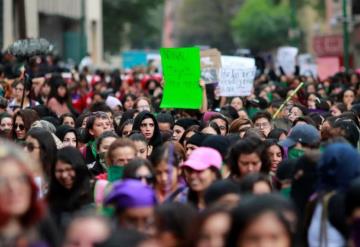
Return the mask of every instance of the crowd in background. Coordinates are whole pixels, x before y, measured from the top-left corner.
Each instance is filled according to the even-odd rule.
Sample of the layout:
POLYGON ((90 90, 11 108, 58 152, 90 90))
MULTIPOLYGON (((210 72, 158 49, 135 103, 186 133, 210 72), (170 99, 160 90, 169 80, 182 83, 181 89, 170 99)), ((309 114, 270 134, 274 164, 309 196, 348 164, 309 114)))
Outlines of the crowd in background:
POLYGON ((0 215, 0 246, 130 246, 259 247, 263 246, 276 247, 305 246, 318 247, 360 246, 360 155, 359 151, 360 105, 360 75, 339 73, 323 81, 311 76, 287 75, 268 66, 255 78, 253 94, 245 97, 221 97, 216 84, 198 83, 205 95, 201 109, 160 109, 164 82, 156 67, 109 71, 93 70, 87 67, 68 69, 51 56, 30 58, 22 64, 9 54, 2 54, 0 66, 0 215), (293 92, 303 81, 304 85, 298 92, 293 92))

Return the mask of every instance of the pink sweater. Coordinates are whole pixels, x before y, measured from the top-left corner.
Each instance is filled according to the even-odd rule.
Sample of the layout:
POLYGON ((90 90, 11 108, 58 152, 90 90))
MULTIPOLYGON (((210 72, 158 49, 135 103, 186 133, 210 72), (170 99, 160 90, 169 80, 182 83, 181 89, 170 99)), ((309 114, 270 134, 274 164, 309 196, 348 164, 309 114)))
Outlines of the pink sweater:
POLYGON ((56 98, 50 98, 47 104, 48 108, 54 112, 59 116, 63 115, 65 113, 69 113, 71 112, 66 103, 61 104, 58 102, 56 98))

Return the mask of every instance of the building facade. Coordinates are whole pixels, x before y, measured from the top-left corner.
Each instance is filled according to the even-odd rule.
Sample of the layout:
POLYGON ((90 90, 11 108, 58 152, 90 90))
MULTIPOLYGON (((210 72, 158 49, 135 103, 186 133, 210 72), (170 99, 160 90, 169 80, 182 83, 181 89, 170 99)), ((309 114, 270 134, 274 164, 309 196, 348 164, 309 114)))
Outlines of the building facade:
POLYGON ((86 52, 90 53, 95 64, 101 63, 103 59, 103 44, 102 21, 102 0, 6 0, 1 0, 0 3, 2 10, 0 9, 2 16, 2 31, 0 36, 2 49, 5 49, 17 39, 42 37, 50 41, 55 47, 56 52, 66 61, 70 59, 77 63, 84 56, 86 52))
POLYGON ((349 40, 350 62, 352 68, 360 68, 360 1, 356 0, 325 0, 325 8, 323 12, 321 12, 311 7, 311 5, 306 6, 298 11, 298 18, 301 28, 304 33, 305 49, 317 57, 338 57, 341 65, 344 65, 344 43, 343 27, 344 21, 348 22, 349 40), (346 10, 348 18, 344 20, 343 15, 343 5, 346 1, 346 10), (304 16, 307 18, 300 18, 304 16))

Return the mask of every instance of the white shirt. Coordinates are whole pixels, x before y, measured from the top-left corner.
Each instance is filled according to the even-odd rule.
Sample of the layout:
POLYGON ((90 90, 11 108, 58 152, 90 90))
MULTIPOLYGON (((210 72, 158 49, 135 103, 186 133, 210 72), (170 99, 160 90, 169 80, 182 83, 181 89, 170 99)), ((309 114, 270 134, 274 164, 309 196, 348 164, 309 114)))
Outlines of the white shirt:
POLYGON ((307 240, 308 238, 309 247, 341 247, 346 246, 346 244, 345 240, 338 230, 333 226, 331 224, 328 219, 327 217, 326 222, 326 226, 327 246, 324 240, 322 244, 320 244, 321 230, 321 219, 323 208, 322 202, 318 202, 315 209, 314 213, 312 217, 310 226, 308 231, 307 240))

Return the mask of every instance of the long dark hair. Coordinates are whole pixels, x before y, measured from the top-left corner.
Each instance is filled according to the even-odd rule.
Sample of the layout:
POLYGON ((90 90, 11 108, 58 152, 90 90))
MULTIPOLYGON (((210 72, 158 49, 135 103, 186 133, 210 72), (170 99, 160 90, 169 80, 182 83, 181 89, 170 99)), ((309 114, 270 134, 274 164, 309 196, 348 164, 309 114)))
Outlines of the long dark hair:
POLYGON ((256 183, 260 182, 264 182, 268 185, 271 190, 273 190, 270 180, 268 175, 261 173, 251 173, 242 178, 240 182, 240 189, 242 194, 253 194, 254 187, 256 183))
POLYGON ((206 223, 210 218, 216 215, 221 214, 225 214, 229 216, 230 219, 230 213, 229 209, 221 205, 215 205, 211 206, 202 211, 198 214, 193 217, 194 220, 192 221, 191 225, 188 226, 190 230, 188 230, 187 235, 186 245, 183 246, 186 246, 193 247, 198 246, 201 239, 201 234, 206 223))
MULTIPOLYGON (((34 122, 37 120, 39 120, 39 116, 38 116, 37 112, 31 109, 24 109, 20 110, 13 115, 13 124, 15 124, 15 121, 18 116, 21 118, 24 123, 25 131, 27 132, 30 128, 33 122, 34 122)), ((16 134, 16 130, 13 126, 12 132, 12 136, 15 141, 17 139, 16 134)))
POLYGON ((78 134, 75 128, 71 127, 67 125, 60 125, 57 129, 55 135, 56 133, 56 135, 61 141, 62 142, 63 142, 65 137, 67 133, 71 132, 74 133, 74 134, 76 138, 76 145, 78 145, 78 134))
POLYGON ((129 178, 132 179, 136 177, 136 174, 139 168, 144 167, 148 168, 148 169, 153 177, 155 174, 154 168, 152 166, 150 162, 146 159, 137 158, 133 160, 132 160, 125 166, 124 171, 123 179, 129 178))
POLYGON ((240 174, 239 166, 238 165, 238 161, 239 157, 243 154, 249 154, 256 153, 261 160, 262 162, 261 171, 266 172, 267 171, 263 171, 263 170, 267 163, 267 161, 262 160, 263 144, 263 143, 260 139, 253 137, 247 137, 247 138, 237 141, 230 149, 229 155, 228 158, 228 162, 230 166, 231 176, 236 177, 240 177, 244 174, 240 174))
POLYGON ((43 170, 48 177, 50 176, 50 172, 51 168, 55 163, 56 159, 57 149, 56 144, 53 137, 50 132, 47 131, 41 128, 35 127, 36 128, 31 128, 28 132, 26 136, 29 136, 35 139, 39 142, 40 148, 40 158, 43 169, 43 170))
POLYGON ((291 203, 285 199, 278 195, 270 194, 266 194, 268 195, 254 196, 242 199, 242 202, 233 210, 231 215, 232 223, 228 234, 226 243, 225 247, 231 247, 237 244, 238 240, 242 238, 244 233, 251 223, 258 219, 257 218, 266 213, 273 213, 277 220, 282 224, 285 229, 290 241, 290 247, 293 240, 294 232, 292 228, 292 223, 286 217, 286 213, 289 212, 295 214, 294 210, 291 203))
MULTIPOLYGON (((197 208, 198 207, 199 199, 200 199, 198 193, 197 193, 190 188, 190 185, 189 187, 188 194, 187 196, 188 202, 197 208)), ((221 179, 221 175, 220 170, 212 166, 208 168, 216 175, 216 179, 219 180, 221 179)))
POLYGON ((73 115, 78 115, 78 112, 73 108, 70 95, 69 92, 69 90, 65 81, 60 75, 54 75, 49 79, 51 84, 51 90, 48 98, 48 102, 51 98, 55 98, 60 104, 64 104, 65 103, 73 115), (66 91, 66 92, 65 96, 61 97, 58 93, 57 89, 61 86, 65 87, 66 91))
POLYGON ((139 113, 134 120, 133 129, 133 131, 138 130, 136 131, 141 131, 140 128, 142 121, 146 119, 150 118, 153 120, 154 124, 154 132, 152 137, 149 142, 149 145, 152 145, 153 147, 157 147, 162 144, 162 139, 160 131, 157 120, 153 114, 147 111, 143 111, 139 113))
POLYGON ((285 157, 285 151, 283 147, 278 144, 278 140, 274 139, 265 139, 263 143, 263 150, 261 155, 261 159, 263 163, 262 166, 261 170, 263 173, 267 173, 270 172, 271 168, 271 165, 270 158, 267 152, 271 148, 269 147, 276 146, 280 148, 282 159, 286 158, 285 157))
POLYGON ((58 151, 57 157, 57 161, 61 161, 70 165, 71 165, 75 172, 75 175, 73 187, 70 190, 65 188, 60 184, 55 175, 56 164, 52 166, 51 173, 51 177, 48 194, 47 198, 51 209, 60 210, 74 211, 80 208, 86 204, 92 201, 90 181, 90 175, 85 163, 84 159, 80 151, 73 147, 68 146, 63 148, 58 151))

